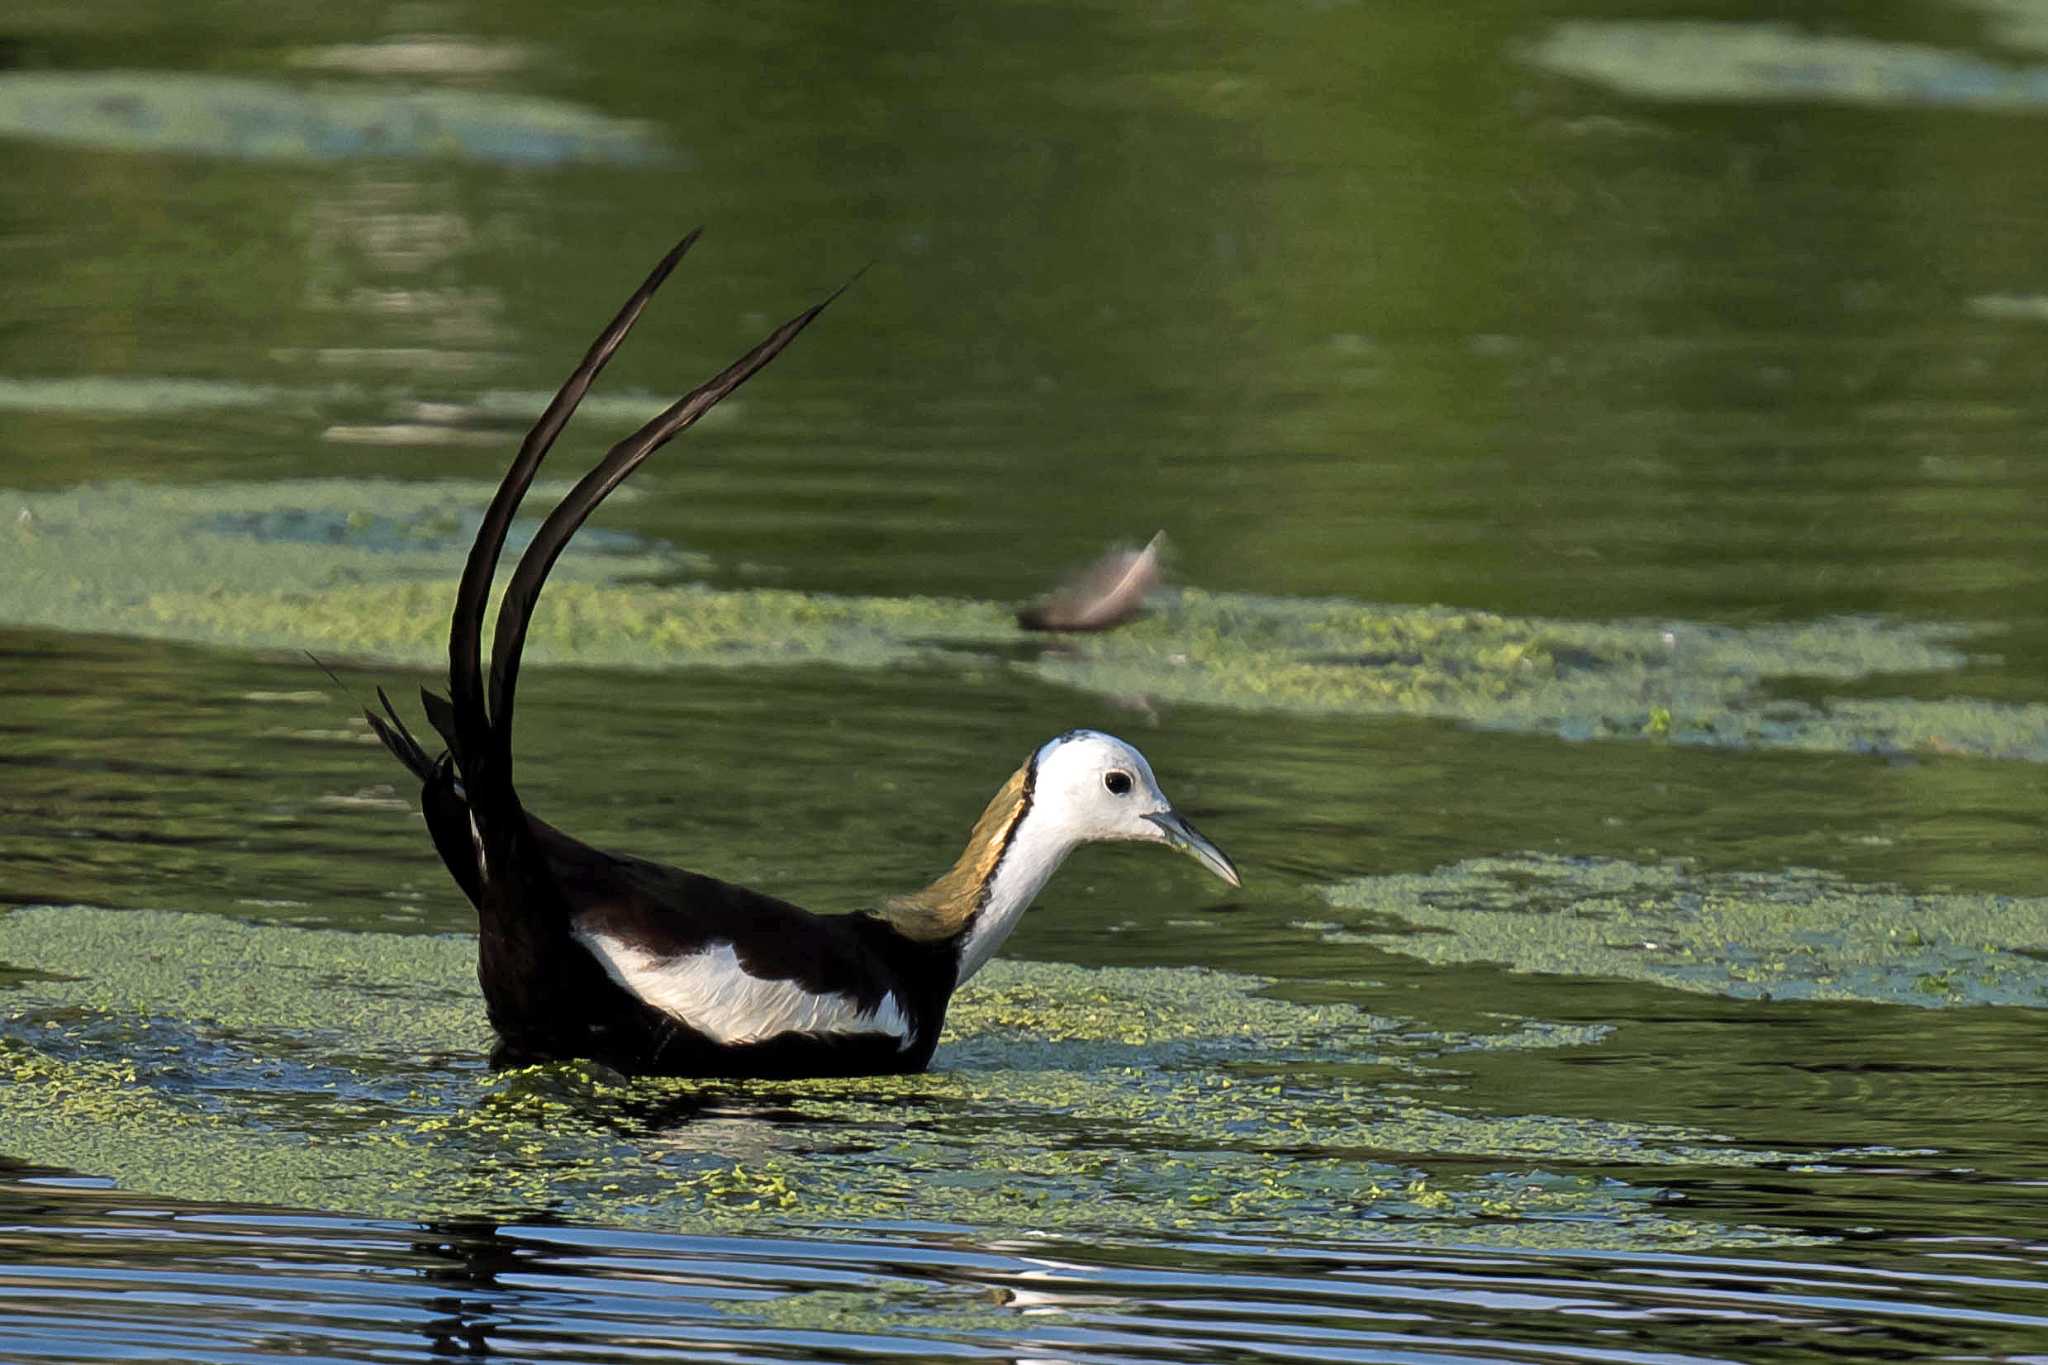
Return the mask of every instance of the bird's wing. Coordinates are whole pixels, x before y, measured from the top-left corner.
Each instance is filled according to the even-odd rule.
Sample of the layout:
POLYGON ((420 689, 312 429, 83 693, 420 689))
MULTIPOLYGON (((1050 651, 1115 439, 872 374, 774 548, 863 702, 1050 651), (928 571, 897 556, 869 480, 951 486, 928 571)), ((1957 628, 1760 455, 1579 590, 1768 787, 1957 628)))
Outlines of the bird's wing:
POLYGON ((851 917, 817 916, 786 901, 702 874, 592 849, 536 821, 534 835, 568 908, 571 937, 595 958, 615 983, 642 1001, 722 1044, 760 1042, 781 1034, 886 1034, 908 1047, 913 1032, 908 1003, 896 988, 896 978, 851 917))

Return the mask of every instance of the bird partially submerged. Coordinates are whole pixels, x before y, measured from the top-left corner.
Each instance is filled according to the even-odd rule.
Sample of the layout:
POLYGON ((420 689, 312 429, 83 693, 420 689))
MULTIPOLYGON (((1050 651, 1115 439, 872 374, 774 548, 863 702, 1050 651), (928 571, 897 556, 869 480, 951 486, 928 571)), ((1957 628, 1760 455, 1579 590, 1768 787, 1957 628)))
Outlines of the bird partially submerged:
POLYGON ((786 322, 736 362, 611 448, 547 516, 511 575, 496 620, 487 687, 480 644, 488 595, 511 522, 542 460, 597 376, 697 234, 693 232, 664 257, 602 333, 535 423, 488 507, 460 580, 449 635, 449 696, 422 691, 423 708, 446 749, 431 757, 380 691, 385 714, 368 713, 379 739, 423 782, 421 803, 436 850, 480 914, 479 976, 501 1063, 584 1057, 640 1073, 776 1077, 918 1071, 929 1063, 953 992, 996 952, 1049 877, 1076 845, 1097 840, 1159 841, 1187 853, 1234 886, 1239 880, 1231 861, 1170 805, 1142 754, 1116 737, 1081 729, 1050 740, 1034 751, 988 803, 957 862, 927 887, 870 911, 824 917, 743 886, 586 845, 527 813, 513 784, 512 719, 521 655, 533 609, 549 571, 583 521, 638 465, 769 362, 826 308, 830 297, 786 322))

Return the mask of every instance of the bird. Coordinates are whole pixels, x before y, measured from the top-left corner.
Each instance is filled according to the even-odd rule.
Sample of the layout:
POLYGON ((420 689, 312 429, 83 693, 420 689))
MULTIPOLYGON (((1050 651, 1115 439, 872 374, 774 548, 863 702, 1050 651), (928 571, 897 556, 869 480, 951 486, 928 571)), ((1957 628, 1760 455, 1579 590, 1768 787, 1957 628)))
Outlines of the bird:
POLYGON ((421 688, 423 714, 442 745, 430 755, 382 689, 366 717, 381 743, 421 781, 420 806, 435 849, 479 916, 478 974, 499 1068, 582 1058, 630 1075, 785 1078, 913 1073, 930 1065, 953 994, 995 954, 1070 851, 1089 841, 1159 842, 1187 854, 1233 887, 1242 884, 1234 863, 1166 799, 1146 758, 1129 743, 1095 730, 1073 729, 1035 747, 986 804, 955 863, 923 889, 844 914, 817 914, 758 890, 582 842, 525 810, 514 782, 513 715, 523 647, 545 579, 579 527, 633 469, 781 353, 847 286, 785 322, 739 359, 610 448, 545 517, 512 571, 496 615, 488 677, 481 661, 484 615, 509 528, 543 458, 659 287, 699 238, 699 228, 671 248, 603 330, 531 428, 488 505, 462 571, 450 620, 447 695, 421 688))
POLYGON ((1142 616, 1148 597, 1161 583, 1160 558, 1166 534, 1161 530, 1139 551, 1113 550, 1067 580, 1043 600, 1019 609, 1015 614, 1016 623, 1024 630, 1051 632, 1096 632, 1109 630, 1142 616))

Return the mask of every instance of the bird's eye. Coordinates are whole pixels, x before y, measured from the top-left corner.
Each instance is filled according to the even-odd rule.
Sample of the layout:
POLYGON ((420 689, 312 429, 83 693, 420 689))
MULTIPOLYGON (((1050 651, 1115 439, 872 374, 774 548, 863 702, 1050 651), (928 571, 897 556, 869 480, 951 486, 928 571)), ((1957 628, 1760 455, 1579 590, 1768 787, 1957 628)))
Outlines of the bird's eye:
POLYGON ((1105 775, 1104 782, 1108 791, 1117 796, 1128 795, 1133 788, 1133 780, 1130 774, 1119 770, 1113 770, 1105 775))

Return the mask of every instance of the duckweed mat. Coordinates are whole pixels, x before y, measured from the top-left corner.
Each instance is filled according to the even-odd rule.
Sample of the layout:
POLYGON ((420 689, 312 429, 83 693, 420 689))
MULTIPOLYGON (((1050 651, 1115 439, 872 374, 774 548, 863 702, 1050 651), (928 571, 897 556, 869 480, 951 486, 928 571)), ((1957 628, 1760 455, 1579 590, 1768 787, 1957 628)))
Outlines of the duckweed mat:
MULTIPOLYGON (((458 401, 423 401, 419 387, 402 383, 387 385, 339 382, 319 386, 262 384, 135 373, 21 377, 0 375, 0 410, 109 421, 232 409, 270 409, 305 415, 372 420, 368 430, 380 430, 379 419, 421 437, 515 445, 527 426, 554 396, 551 391, 487 390, 458 401)), ((629 391, 588 395, 577 408, 578 427, 631 430, 662 411, 672 400, 667 394, 629 391)), ((731 423, 745 411, 744 400, 729 398, 699 421, 700 428, 731 423)), ((348 428, 330 425, 324 435, 331 440, 348 428)))
POLYGON ((1930 752, 2048 761, 2048 707, 2002 703, 1882 699, 1804 701, 1773 694, 1775 679, 1841 685, 1881 675, 1941 673, 1968 662, 1959 644, 1973 632, 1959 625, 1902 624, 1861 617, 1739 628, 1668 622, 1595 622, 1513 617, 1451 609, 1188 593, 1174 610, 1067 651, 1049 652, 1029 666, 1047 679, 1093 691, 1261 710, 1438 717, 1483 727, 1556 734, 1569 739, 1633 738, 1675 743, 1853 752, 1930 752))
POLYGON ((480 91, 341 83, 283 83, 247 77, 159 71, 14 71, 0 74, 0 136, 125 152, 200 154, 266 162, 313 162, 363 158, 458 160, 529 167, 594 162, 644 164, 660 155, 645 127, 545 98, 480 91))
POLYGON ((0 411, 52 412, 89 417, 132 417, 271 406, 287 396, 287 391, 271 385, 152 376, 71 376, 44 378, 0 377, 0 411))
POLYGON ((1896 888, 1857 884, 1821 871, 1705 874, 1678 862, 1650 863, 1526 853, 1468 860, 1427 874, 1362 877, 1325 890, 1330 906, 1349 913, 1343 922, 1306 922, 1299 926, 1334 942, 1366 942, 1433 963, 1499 963, 1518 971, 1624 978, 1747 999, 1857 1000, 1920 1006, 2001 1005, 2048 1007, 2048 900, 2004 896, 1910 893, 1896 888))
MULTIPOLYGON (((1104 635, 1051 641, 1017 631, 1007 605, 936 597, 878 598, 672 585, 694 562, 676 550, 592 528, 562 562, 535 624, 528 655, 536 661, 651 668, 808 663, 853 667, 986 665, 997 660, 1047 682, 1101 693, 1251 710, 1422 716, 1561 736, 1855 752, 1922 752, 2048 761, 2048 706, 1945 698, 1805 699, 1775 695, 1773 681, 1796 678, 1807 691, 1889 675, 1934 675, 1962 668, 1968 627, 1851 618, 1740 628, 1668 622, 1596 622, 1510 617, 1475 611, 1179 592, 1149 619, 1104 635)), ((262 649, 303 650, 437 669, 458 567, 491 488, 486 484, 289 481, 169 488, 113 483, 38 495, 0 492, 0 622, 262 649)))
MULTIPOLYGON (((2048 109, 2048 67, 2000 63, 1959 50, 1839 34, 1810 32, 1784 25, 1676 20, 1606 21, 1574 20, 1559 25, 1525 54, 1535 65, 1632 96, 1675 101, 1801 101, 1888 107, 1936 106, 2012 112, 2048 109)), ((2029 17, 2008 13, 2003 26, 2007 39, 2037 38, 2042 20, 2037 10, 2029 17)))
POLYGON ((474 984, 474 940, 297 929, 179 913, 34 906, 0 918, 0 1155, 100 1176, 149 1195, 417 1216, 561 1216, 674 1230, 726 1230, 786 1224, 817 1232, 907 1225, 1083 1235, 1186 1230, 1566 1247, 1756 1244, 1781 1234, 1684 1217, 1653 1184, 1658 1171, 1808 1160, 1677 1128, 1583 1119, 1488 1116, 1441 1102, 1440 1081, 1473 1049, 1598 1047, 1602 1030, 1547 1030, 1510 1020, 1498 1037, 1438 1034, 1346 1005, 1289 1003, 1256 978, 1201 971, 996 963, 959 998, 933 1074, 797 1084, 632 1080, 571 1063, 492 1074, 477 1061, 487 1044, 474 984))

